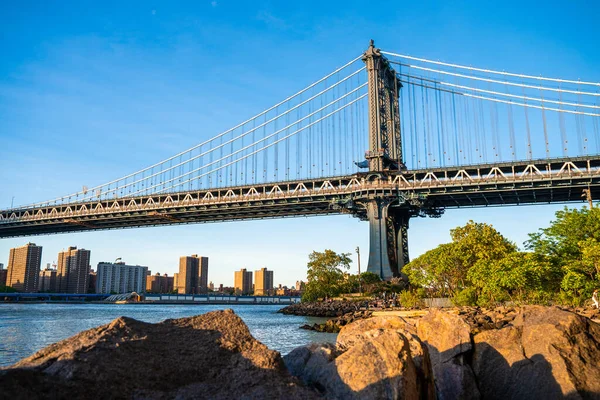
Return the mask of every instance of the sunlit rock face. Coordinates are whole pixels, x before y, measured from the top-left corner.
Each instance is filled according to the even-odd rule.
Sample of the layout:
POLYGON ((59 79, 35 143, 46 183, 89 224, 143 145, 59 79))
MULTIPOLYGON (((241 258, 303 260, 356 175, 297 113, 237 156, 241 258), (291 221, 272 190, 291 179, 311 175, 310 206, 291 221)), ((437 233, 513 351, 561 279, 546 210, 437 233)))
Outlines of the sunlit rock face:
POLYGON ((52 345, 0 372, 0 384, 2 395, 12 399, 71 398, 204 399, 254 399, 263 398, 296 399, 310 399, 318 397, 317 393, 299 385, 287 372, 280 355, 253 338, 244 322, 230 310, 212 312, 195 317, 167 320, 156 325, 122 317, 106 325, 82 332, 70 338, 52 345))

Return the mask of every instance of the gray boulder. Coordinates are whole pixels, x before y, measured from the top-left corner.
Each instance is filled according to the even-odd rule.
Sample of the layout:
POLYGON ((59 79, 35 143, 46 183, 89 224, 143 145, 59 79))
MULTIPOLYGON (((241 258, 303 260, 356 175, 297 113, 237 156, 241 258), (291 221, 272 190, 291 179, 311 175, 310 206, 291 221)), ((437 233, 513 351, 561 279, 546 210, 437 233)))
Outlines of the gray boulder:
POLYGON ((511 326, 496 330, 489 330, 474 336, 475 349, 472 364, 482 395, 487 399, 555 399, 568 397, 570 399, 600 399, 600 325, 582 316, 553 307, 530 306, 520 309, 511 326))
POLYGON ((361 337, 357 338, 349 348, 340 349, 332 345, 314 345, 296 349, 283 358, 290 372, 303 380, 305 384, 318 390, 328 399, 419 399, 416 369, 410 353, 410 346, 406 337, 394 330, 374 329, 363 333, 361 337))
POLYGON ((477 399, 481 398, 474 375, 469 363, 472 346, 469 325, 458 314, 433 309, 417 323, 417 334, 421 341, 426 344, 429 354, 432 367, 437 397, 441 400, 468 399, 477 399))

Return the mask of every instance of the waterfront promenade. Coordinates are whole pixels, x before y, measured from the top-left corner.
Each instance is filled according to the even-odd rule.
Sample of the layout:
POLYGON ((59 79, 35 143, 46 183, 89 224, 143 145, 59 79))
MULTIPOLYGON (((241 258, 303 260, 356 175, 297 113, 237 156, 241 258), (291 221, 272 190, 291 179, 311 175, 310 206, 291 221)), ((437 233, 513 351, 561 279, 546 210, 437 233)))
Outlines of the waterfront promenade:
MULTIPOLYGON (((300 303, 300 296, 245 296, 214 294, 198 294, 194 295, 184 294, 143 294, 143 301, 135 302, 128 302, 128 304, 256 304, 260 305, 271 304, 277 304, 286 305, 300 303)), ((72 303, 82 303, 87 302, 104 303, 106 299, 113 295, 107 294, 79 294, 57 293, 0 293, 0 301, 11 302, 49 302, 72 303)))

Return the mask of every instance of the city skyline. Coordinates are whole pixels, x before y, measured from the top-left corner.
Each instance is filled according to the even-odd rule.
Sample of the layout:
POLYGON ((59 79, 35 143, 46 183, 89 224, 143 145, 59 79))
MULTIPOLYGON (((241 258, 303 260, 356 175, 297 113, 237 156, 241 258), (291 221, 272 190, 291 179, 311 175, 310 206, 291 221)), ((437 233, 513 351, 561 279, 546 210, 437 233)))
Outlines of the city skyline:
MULTIPOLYGON (((57 272, 59 268, 61 255, 65 254, 65 256, 71 252, 75 252, 82 251, 87 252, 87 260, 91 260, 91 255, 96 254, 90 250, 92 249, 79 248, 76 246, 69 246, 65 249, 61 249, 57 254, 57 258, 51 262, 45 262, 42 256, 40 263, 40 273, 47 269, 57 272), (44 269, 41 268, 41 265, 45 265, 44 269)), ((177 267, 172 271, 165 271, 154 269, 149 265, 143 265, 151 272, 153 277, 158 273, 162 276, 167 273, 172 278, 175 274, 179 272, 180 268, 181 259, 186 258, 192 258, 188 256, 179 256, 177 259, 177 267)), ((96 272, 99 264, 109 264, 113 263, 102 260, 97 262, 89 261, 90 269, 96 272)), ((269 271, 272 277, 273 271, 272 267, 258 267, 244 266, 249 271, 257 271, 265 269, 269 271)), ((214 282, 214 280, 206 277, 211 274, 210 273, 202 278, 202 282, 206 282, 205 286, 208 287, 208 282, 214 282)), ((217 285, 222 284, 226 287, 233 287, 235 282, 232 278, 231 284, 224 282, 217 282, 217 285)), ((276 283, 288 287, 295 287, 297 282, 304 279, 297 279, 293 284, 276 283)), ((208 257, 200 256, 199 258, 195 253, 192 257, 197 257, 203 264, 208 257)), ((125 260, 118 256, 119 263, 128 264, 125 260)), ((138 263, 134 263, 133 266, 143 266, 138 263)), ((39 245, 37 246, 43 249, 45 245, 39 245)), ((275 283, 271 281, 271 285, 275 286, 275 283)), ((61 284, 57 282, 57 289, 61 284)), ((0 262, 0 266, 4 265, 0 262)))
MULTIPOLYGON (((372 37, 381 48, 452 62, 533 74, 600 81, 600 56, 596 50, 599 30, 594 18, 600 11, 596 3, 583 11, 563 7, 557 2, 547 2, 542 9, 536 3, 515 2, 496 7, 483 4, 416 4, 406 9, 395 8, 392 2, 379 4, 389 10, 385 20, 364 14, 365 6, 357 3, 273 4, 267 3, 235 4, 226 2, 189 4, 176 11, 168 6, 133 2, 116 16, 106 5, 72 5, 67 14, 56 13, 49 4, 26 9, 5 5, 0 16, 5 57, 0 61, 0 164, 4 186, 0 196, 1 208, 46 200, 99 184, 149 165, 205 140, 284 98, 363 52, 372 37), (264 67, 275 54, 284 67, 264 67), (534 21, 527 15, 541 16, 534 21)), ((45 255, 58 253, 69 242, 92 251, 91 265, 118 257, 148 266, 155 272, 175 274, 179 255, 198 253, 211 258, 211 280, 232 286, 232 272, 244 266, 251 270, 265 266, 276 271, 278 281, 292 287, 297 279, 305 279, 308 253, 328 249, 352 254, 352 273, 357 271, 355 248, 369 249, 367 224, 343 215, 338 216, 147 228, 0 240, 0 260, 7 261, 9 249, 31 241, 44 245, 45 255)), ((536 229, 547 226, 561 205, 452 210, 439 219, 412 219, 409 234, 411 259, 450 239, 449 230, 471 219, 490 223, 519 246, 536 229)), ((366 269, 368 252, 363 250, 361 265, 366 269)))

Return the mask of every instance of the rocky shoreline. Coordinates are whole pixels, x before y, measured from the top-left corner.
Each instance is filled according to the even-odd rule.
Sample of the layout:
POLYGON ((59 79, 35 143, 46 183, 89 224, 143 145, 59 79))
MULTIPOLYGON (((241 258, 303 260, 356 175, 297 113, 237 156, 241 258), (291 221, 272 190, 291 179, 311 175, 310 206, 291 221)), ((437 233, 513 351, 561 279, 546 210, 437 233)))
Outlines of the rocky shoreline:
POLYGON ((297 303, 284 307, 276 312, 288 315, 308 316, 319 317, 338 317, 351 312, 368 310, 369 306, 365 306, 365 302, 343 301, 322 301, 318 302, 305 302, 297 303))
POLYGON ((357 310, 339 315, 352 314, 341 328, 335 344, 313 344, 297 348, 284 357, 255 340, 241 319, 230 310, 212 312, 194 317, 169 320, 153 324, 122 317, 106 325, 91 329, 47 347, 9 367, 0 370, 1 395, 13 399, 86 398, 165 399, 370 399, 458 399, 555 398, 600 399, 600 325, 577 313, 556 307, 527 306, 521 307, 434 309, 423 311, 421 317, 401 317, 390 313, 374 317, 371 311, 357 310))
POLYGON ((372 315, 372 311, 362 311, 350 312, 334 318, 328 320, 324 323, 321 324, 315 323, 312 325, 307 324, 300 327, 302 329, 317 331, 319 332, 336 333, 340 332, 341 328, 356 321, 363 319, 370 318, 372 315))
MULTIPOLYGON (((324 323, 300 326, 299 328, 321 332, 338 333, 344 326, 361 319, 370 318, 374 312, 378 313, 382 312, 397 311, 400 316, 404 310, 409 316, 413 310, 426 310, 426 307, 413 308, 397 307, 382 307, 376 302, 361 302, 334 301, 330 302, 318 302, 300 303, 287 306, 277 312, 290 315, 321 317, 332 317, 324 323)), ((445 308, 445 311, 461 315, 470 327, 473 334, 492 329, 500 329, 513 321, 520 307, 501 306, 491 309, 464 306, 445 308)), ((578 307, 556 307, 559 309, 572 312, 600 323, 600 310, 592 308, 578 307)))

